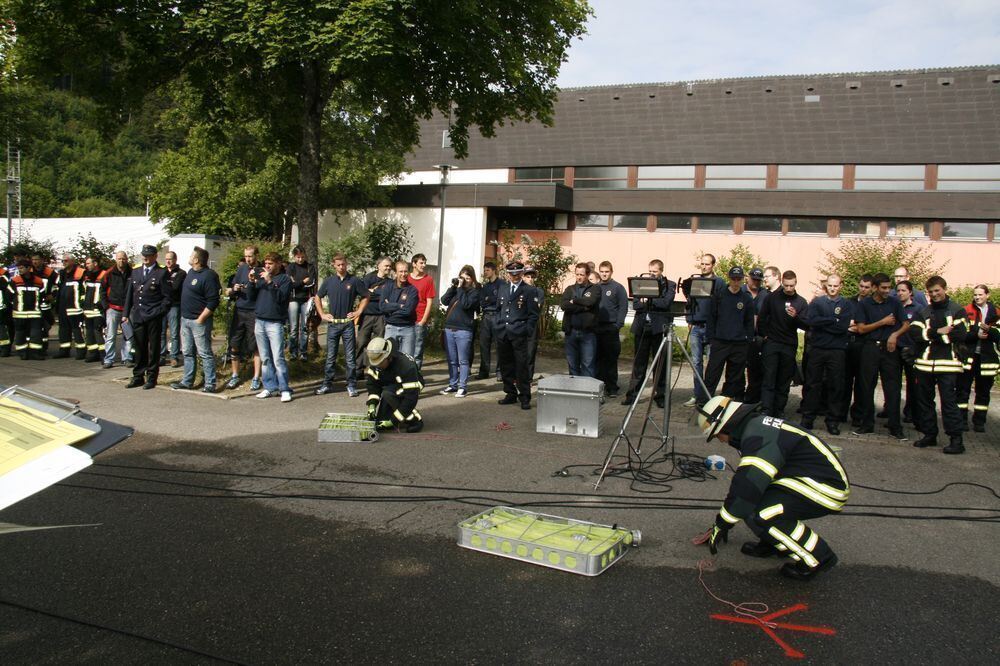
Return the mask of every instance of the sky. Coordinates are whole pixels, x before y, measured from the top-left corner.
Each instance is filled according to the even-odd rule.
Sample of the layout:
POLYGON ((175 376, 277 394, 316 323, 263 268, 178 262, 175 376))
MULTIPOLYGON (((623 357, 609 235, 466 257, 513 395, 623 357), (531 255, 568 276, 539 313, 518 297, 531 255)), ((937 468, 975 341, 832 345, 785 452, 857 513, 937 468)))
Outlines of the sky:
POLYGON ((1000 64, 1000 0, 700 0, 589 0, 595 15, 588 21, 588 33, 572 44, 558 80, 559 87, 652 82, 668 82, 751 76, 853 72, 1000 64))

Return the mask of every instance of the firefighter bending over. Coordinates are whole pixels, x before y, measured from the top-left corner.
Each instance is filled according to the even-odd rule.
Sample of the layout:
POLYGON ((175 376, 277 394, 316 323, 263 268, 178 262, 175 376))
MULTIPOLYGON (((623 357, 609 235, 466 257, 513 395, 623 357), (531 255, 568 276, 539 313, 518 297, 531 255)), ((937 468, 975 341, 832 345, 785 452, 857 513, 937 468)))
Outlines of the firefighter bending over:
POLYGON ((395 350, 395 341, 377 337, 369 342, 366 351, 369 363, 366 371, 368 396, 366 401, 368 418, 375 420, 378 430, 383 431, 395 428, 411 433, 419 432, 423 426, 422 418, 416 407, 423 384, 421 376, 414 359, 395 350))
POLYGON ((819 437, 800 427, 764 414, 757 404, 745 404, 717 395, 699 410, 698 424, 709 440, 715 437, 737 449, 742 455, 726 498, 708 535, 708 541, 712 554, 716 553, 720 541, 727 542, 729 530, 742 519, 759 539, 758 543, 746 542, 740 551, 746 555, 764 558, 780 554, 793 560, 781 566, 780 573, 789 578, 805 581, 834 566, 838 560, 826 541, 802 521, 840 511, 848 499, 850 488, 846 471, 837 456, 819 437))

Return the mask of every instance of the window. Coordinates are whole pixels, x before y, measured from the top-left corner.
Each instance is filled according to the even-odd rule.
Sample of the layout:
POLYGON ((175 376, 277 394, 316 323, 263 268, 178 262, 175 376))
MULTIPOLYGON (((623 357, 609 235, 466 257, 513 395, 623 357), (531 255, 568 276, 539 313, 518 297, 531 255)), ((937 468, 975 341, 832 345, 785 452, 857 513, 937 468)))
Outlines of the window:
POLYGON ((685 215, 656 215, 656 230, 681 230, 691 232, 693 217, 685 215))
POLYGON ((981 165, 939 165, 937 189, 941 190, 962 191, 1000 191, 1000 164, 983 164, 981 165))
POLYGON ((790 218, 788 221, 788 234, 819 234, 826 235, 828 232, 828 223, 826 219, 820 218, 790 218))
POLYGON ((744 232, 774 233, 782 234, 782 219, 777 217, 746 217, 744 224, 744 232))
POLYGON ((924 165, 856 165, 855 170, 855 190, 866 190, 907 191, 924 189, 924 181, 925 169, 924 165))
POLYGON ((698 232, 706 232, 704 231, 712 232, 717 231, 724 232, 733 232, 733 217, 729 216, 707 215, 698 216, 698 232))
POLYGON ((555 214, 551 212, 540 211, 500 209, 494 213, 498 228, 508 228, 530 230, 553 230, 555 226, 555 214))
POLYGON ((706 170, 706 181, 705 188, 710 189, 766 189, 767 165, 707 165, 706 170))
POLYGON ((907 220, 895 220, 887 222, 887 237, 894 237, 917 238, 925 238, 930 236, 930 224, 927 222, 907 220))
POLYGON ((839 234, 842 236, 860 236, 879 237, 881 234, 881 224, 879 220, 856 219, 841 219, 839 222, 839 234))
POLYGON ((693 189, 695 181, 695 166, 639 166, 637 187, 641 189, 693 189))
POLYGON ((575 214, 575 225, 577 229, 584 228, 601 229, 608 230, 608 214, 575 214))
POLYGON ((779 165, 778 172, 778 189, 795 190, 837 190, 842 189, 843 179, 843 165, 779 165))
POLYGON ((983 240, 987 239, 987 234, 989 223, 984 221, 943 221, 942 240, 957 239, 972 239, 983 240))
POLYGON ((617 167, 606 166, 602 167, 576 167, 574 181, 574 187, 584 189, 623 189, 627 187, 627 167, 617 167))
POLYGON ((565 167, 537 167, 535 168, 519 168, 515 169, 515 182, 563 182, 564 179, 565 167))
POLYGON ((612 216, 612 220, 613 228, 618 229, 637 229, 646 230, 647 226, 647 215, 623 214, 612 216))

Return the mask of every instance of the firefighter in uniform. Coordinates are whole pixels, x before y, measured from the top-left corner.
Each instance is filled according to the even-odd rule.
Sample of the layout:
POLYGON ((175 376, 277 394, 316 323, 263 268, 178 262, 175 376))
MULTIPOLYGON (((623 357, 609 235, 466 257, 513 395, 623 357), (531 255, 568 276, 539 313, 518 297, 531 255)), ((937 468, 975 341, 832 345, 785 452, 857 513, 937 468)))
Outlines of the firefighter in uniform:
POLYGON ((507 264, 505 268, 511 281, 501 283, 497 291, 497 304, 498 310, 495 326, 499 362, 505 397, 499 400, 499 404, 514 404, 520 402, 522 409, 530 410, 531 390, 531 358, 529 346, 530 338, 537 326, 542 296, 536 288, 523 282, 524 264, 514 261, 507 264))
POLYGON ((376 421, 377 429, 382 431, 396 428, 409 433, 419 432, 423 427, 423 420, 416 407, 423 384, 422 377, 414 359, 394 349, 394 341, 376 337, 371 340, 366 349, 368 362, 366 371, 367 383, 367 415, 369 419, 376 421))
POLYGON ((758 405, 741 403, 724 396, 716 396, 699 409, 698 424, 710 441, 714 436, 737 449, 741 457, 727 495, 714 523, 704 537, 714 555, 721 542, 728 542, 728 531, 742 520, 759 539, 758 543, 748 542, 740 550, 745 555, 764 558, 781 553, 792 560, 781 567, 780 574, 796 580, 806 581, 836 565, 838 558, 824 539, 802 521, 841 511, 849 496, 850 484, 842 463, 828 445, 809 431, 764 414, 758 405))
POLYGON ((168 292, 170 288, 166 269, 156 262, 157 250, 155 246, 144 245, 141 252, 144 262, 134 267, 127 283, 123 319, 132 325, 135 356, 132 379, 125 388, 134 388, 141 386, 145 389, 155 388, 158 379, 162 328, 162 320, 171 306, 171 300, 168 292))
POLYGON ((59 324, 59 350, 56 354, 55 358, 68 358, 75 346, 76 358, 81 361, 86 355, 86 346, 83 333, 83 312, 81 305, 83 294, 83 284, 84 268, 76 263, 75 258, 67 254, 63 256, 63 268, 59 273, 56 305, 59 324))
POLYGON ((728 272, 729 283, 727 287, 714 293, 711 297, 709 315, 706 325, 706 338, 711 350, 704 377, 707 390, 713 396, 725 370, 725 379, 721 394, 737 400, 743 400, 745 393, 745 372, 749 345, 754 336, 756 314, 754 309, 753 296, 743 288, 744 272, 742 267, 733 265, 728 272))
POLYGON ((944 429, 950 438, 950 443, 942 451, 948 454, 964 454, 962 421, 957 398, 957 381, 964 369, 962 361, 956 349, 956 342, 964 341, 968 331, 965 309, 947 296, 947 282, 941 276, 933 276, 925 284, 931 303, 920 311, 911 322, 917 349, 917 357, 914 363, 917 381, 917 405, 913 415, 917 428, 925 436, 913 444, 919 448, 935 446, 938 430, 935 406, 935 386, 939 392, 944 429))
POLYGON ((1000 329, 997 328, 998 314, 996 307, 989 301, 989 289, 984 285, 977 285, 974 289, 973 302, 965 307, 969 330, 964 341, 965 370, 957 382, 958 404, 961 414, 963 429, 967 429, 969 401, 973 385, 975 386, 975 402, 973 406, 973 428, 975 432, 985 432, 986 419, 990 402, 990 391, 1000 367, 1000 355, 996 346, 1000 340, 1000 329))
POLYGON ((840 276, 831 274, 826 278, 826 295, 815 297, 808 307, 807 323, 812 333, 811 347, 808 363, 804 373, 808 386, 802 401, 802 427, 811 430, 815 419, 823 410, 825 401, 825 419, 828 432, 833 435, 840 435, 839 420, 845 395, 846 358, 850 334, 849 326, 854 317, 854 304, 840 295, 842 280, 840 276))
POLYGON ((84 321, 86 349, 85 362, 102 362, 102 350, 104 338, 105 311, 103 305, 105 281, 107 271, 101 270, 100 265, 94 257, 87 257, 85 261, 85 271, 83 281, 84 289, 82 303, 84 321))
POLYGON ((12 299, 9 291, 10 279, 6 267, 0 266, 0 357, 9 357, 11 353, 11 349, 13 336, 13 323, 11 317, 11 313, 12 299))
POLYGON ((8 286, 8 295, 12 302, 12 316, 14 327, 14 350, 22 360, 44 360, 46 356, 42 343, 42 330, 43 326, 41 304, 46 285, 44 281, 33 273, 31 260, 22 259, 17 264, 18 274, 12 278, 8 286))
POLYGON ((765 299, 770 290, 763 283, 765 275, 763 269, 757 267, 750 270, 747 274, 748 278, 745 288, 753 297, 754 309, 755 335, 748 348, 747 359, 747 372, 745 396, 747 402, 759 402, 763 377, 762 355, 763 339, 757 332, 757 322, 765 299))
POLYGON ((47 265, 47 258, 37 253, 32 256, 31 261, 34 275, 42 280, 44 284, 43 291, 40 302, 40 309, 42 313, 42 350, 47 355, 50 331, 55 321, 55 315, 52 306, 59 288, 59 273, 47 265))

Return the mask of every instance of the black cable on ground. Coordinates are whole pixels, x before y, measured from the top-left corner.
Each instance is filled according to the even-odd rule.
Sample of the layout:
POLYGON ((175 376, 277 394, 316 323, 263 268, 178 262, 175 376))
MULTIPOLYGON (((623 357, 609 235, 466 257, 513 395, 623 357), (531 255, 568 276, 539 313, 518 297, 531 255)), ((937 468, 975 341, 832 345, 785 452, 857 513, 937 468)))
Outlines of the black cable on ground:
POLYGON ((12 608, 33 613, 95 629, 101 630, 137 639, 164 646, 198 656, 203 657, 227 664, 233 664, 239 666, 248 666, 242 662, 223 657, 194 648, 188 645, 178 643, 131 631, 99 624, 91 621, 37 608, 0 598, 0 604, 12 608))

